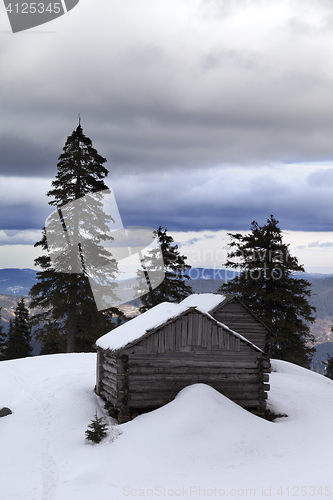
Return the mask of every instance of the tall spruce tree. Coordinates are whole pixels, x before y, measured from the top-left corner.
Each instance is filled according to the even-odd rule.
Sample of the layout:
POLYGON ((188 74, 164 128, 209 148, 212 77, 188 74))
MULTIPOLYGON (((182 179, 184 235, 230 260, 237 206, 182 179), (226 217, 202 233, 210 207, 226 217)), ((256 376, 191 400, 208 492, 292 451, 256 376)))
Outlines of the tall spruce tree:
MULTIPOLYGON (((178 303, 193 292, 192 288, 185 281, 191 278, 185 272, 192 267, 186 263, 187 257, 180 254, 178 247, 171 236, 167 234, 167 229, 160 226, 155 233, 157 237, 161 248, 163 259, 165 276, 163 282, 157 287, 153 289, 151 287, 149 292, 141 297, 141 303, 140 312, 143 312, 165 301, 174 302, 178 303)), ((158 259, 156 259, 156 253, 160 250, 151 250, 149 255, 143 259, 144 267, 148 270, 154 272, 159 263, 158 259), (155 263, 158 260, 158 264, 155 263)), ((140 290, 140 282, 146 283, 147 276, 144 271, 138 271, 138 278, 139 284, 137 289, 140 290)))
POLYGON ((310 305, 309 301, 311 284, 307 280, 295 277, 292 273, 305 271, 303 266, 298 263, 297 258, 290 255, 289 246, 282 241, 282 232, 278 225, 278 221, 271 215, 266 224, 260 227, 255 220, 251 225, 251 232, 245 235, 228 233, 232 240, 229 245, 232 249, 224 266, 239 270, 240 274, 219 288, 219 293, 232 293, 238 295, 247 306, 270 328, 275 335, 272 345, 272 356, 304 366, 309 367, 315 350, 313 346, 314 338, 310 333, 310 328, 309 324, 315 321, 313 314, 315 308, 310 305))
POLYGON ((25 305, 23 296, 18 303, 14 313, 14 318, 10 320, 8 336, 6 343, 5 359, 11 359, 22 358, 30 356, 32 352, 31 341, 31 327, 29 319, 29 312, 25 305))
POLYGON ((31 300, 30 307, 38 309, 33 318, 36 339, 42 344, 42 353, 85 351, 91 351, 97 338, 111 329, 122 314, 118 309, 112 308, 102 312, 98 312, 92 293, 88 277, 102 276, 102 267, 108 264, 109 274, 109 281, 106 286, 110 294, 114 293, 114 278, 117 271, 117 263, 101 243, 108 239, 113 240, 107 235, 112 217, 104 213, 102 197, 99 192, 108 189, 104 181, 109 171, 103 166, 106 161, 93 147, 91 140, 83 134, 81 125, 68 137, 57 165, 57 173, 51 189, 46 195, 52 199, 48 203, 57 209, 49 218, 47 228, 43 230, 42 239, 34 245, 48 252, 34 261, 42 270, 37 273, 37 282, 30 291, 31 300), (59 227, 59 217, 63 228, 63 248, 50 249, 49 240, 58 237, 59 227), (113 267, 114 273, 110 272, 110 266, 113 267), (85 196, 94 193, 94 196, 85 196))

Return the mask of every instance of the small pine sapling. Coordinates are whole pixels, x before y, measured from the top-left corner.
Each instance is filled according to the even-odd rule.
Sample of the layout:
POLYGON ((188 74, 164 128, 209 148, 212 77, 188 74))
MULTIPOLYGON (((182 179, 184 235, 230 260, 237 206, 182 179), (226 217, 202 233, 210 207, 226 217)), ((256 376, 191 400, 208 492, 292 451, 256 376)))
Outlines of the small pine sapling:
POLYGON ((97 414, 97 410, 96 409, 95 417, 91 422, 85 434, 86 434, 86 439, 95 443, 100 443, 105 436, 106 438, 108 427, 103 417, 98 418, 97 414))

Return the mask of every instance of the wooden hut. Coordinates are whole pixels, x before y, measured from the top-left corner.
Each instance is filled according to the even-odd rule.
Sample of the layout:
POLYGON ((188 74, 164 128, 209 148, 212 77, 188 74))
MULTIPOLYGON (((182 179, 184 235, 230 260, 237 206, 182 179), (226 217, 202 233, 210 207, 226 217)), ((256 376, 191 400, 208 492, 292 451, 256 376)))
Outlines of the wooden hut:
POLYGON ((123 422, 141 412, 157 408, 173 400, 179 391, 189 384, 202 383, 207 384, 248 410, 264 411, 267 397, 270 361, 263 351, 250 341, 221 323, 199 307, 164 302, 106 334, 97 341, 97 372, 96 393, 106 400, 114 416, 118 417, 119 422, 123 422))
POLYGON ((208 293, 204 294, 194 294, 189 296, 181 302, 182 305, 195 306, 208 313, 217 320, 243 336, 254 344, 267 354, 270 354, 271 341, 274 336, 273 332, 242 302, 240 298, 235 295, 226 295, 208 293))

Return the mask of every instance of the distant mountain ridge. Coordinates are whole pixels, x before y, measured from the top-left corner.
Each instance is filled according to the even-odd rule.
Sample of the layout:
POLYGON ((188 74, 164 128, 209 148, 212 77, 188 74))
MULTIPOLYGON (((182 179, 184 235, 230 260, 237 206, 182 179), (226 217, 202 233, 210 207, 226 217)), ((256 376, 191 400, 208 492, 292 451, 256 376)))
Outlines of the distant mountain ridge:
MULTIPOLYGON (((318 371, 322 370, 321 360, 326 359, 326 353, 330 351, 330 344, 333 340, 333 335, 330 328, 333 324, 333 276, 329 275, 305 273, 298 273, 294 277, 306 279, 310 281, 312 290, 311 301, 312 305, 316 307, 316 321, 314 325, 311 325, 311 332, 315 337, 318 347, 318 351, 314 361, 314 369, 318 371), (319 348, 322 344, 323 348, 319 348)), ((14 311, 20 296, 28 296, 31 287, 37 282, 36 276, 37 271, 30 269, 6 268, 8 269, 0 269, 0 307, 3 307, 2 312, 2 318, 6 330, 10 318, 13 317, 14 311)), ((219 268, 212 268, 192 267, 188 273, 191 279, 189 283, 195 293, 216 293, 221 284, 233 278, 238 274, 236 271, 219 268)))
POLYGON ((36 282, 36 274, 37 272, 31 269, 5 268, 7 269, 0 269, 0 294, 15 295, 24 296, 28 295, 31 288, 36 282))
MULTIPOLYGON (((37 282, 36 277, 37 271, 27 268, 21 269, 15 268, 0 269, 0 294, 15 295, 25 296, 29 294, 30 288, 37 282)), ((238 275, 239 273, 233 270, 220 268, 213 268, 193 267, 187 271, 192 283, 197 282, 193 287, 199 292, 202 287, 202 293, 211 289, 217 289, 221 284, 221 282, 226 282, 238 275), (206 282, 214 282, 209 285, 206 282)), ((333 275, 329 275, 314 273, 296 273, 294 277, 317 281, 331 278, 333 281, 333 275)))

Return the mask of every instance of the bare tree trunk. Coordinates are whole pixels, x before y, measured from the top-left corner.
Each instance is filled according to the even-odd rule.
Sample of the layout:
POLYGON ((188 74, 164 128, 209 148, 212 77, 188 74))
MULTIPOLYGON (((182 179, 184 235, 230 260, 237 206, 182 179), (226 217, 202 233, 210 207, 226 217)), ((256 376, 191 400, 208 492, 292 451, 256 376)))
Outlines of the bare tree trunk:
POLYGON ((75 352, 75 341, 77 330, 77 276, 73 273, 70 277, 70 301, 68 313, 67 328, 67 353, 75 352))
POLYGON ((70 309, 68 314, 67 333, 67 353, 70 353, 75 352, 75 340, 77 327, 76 308, 74 303, 73 305, 70 309))

